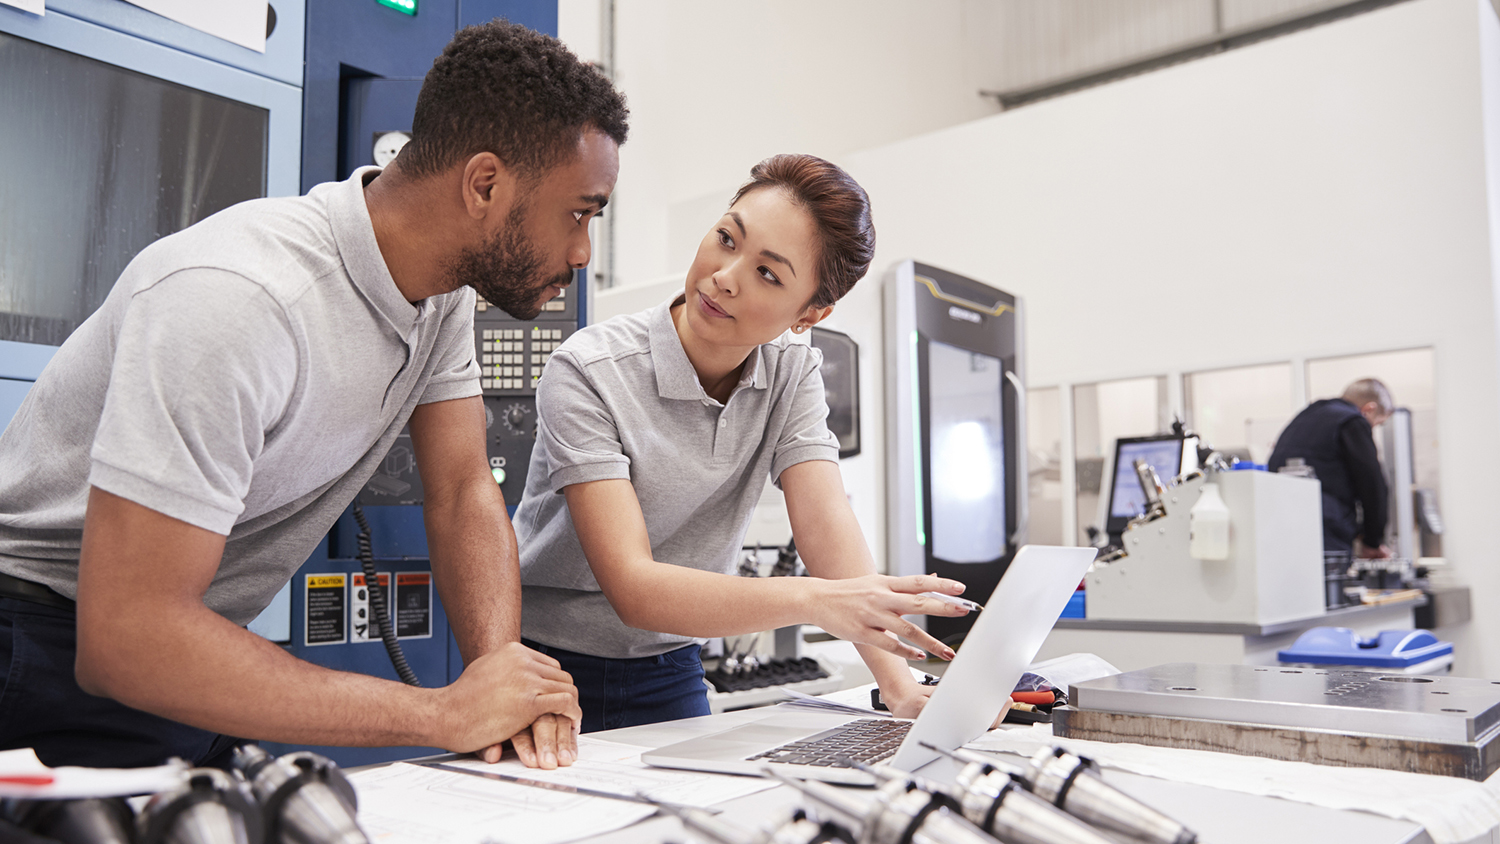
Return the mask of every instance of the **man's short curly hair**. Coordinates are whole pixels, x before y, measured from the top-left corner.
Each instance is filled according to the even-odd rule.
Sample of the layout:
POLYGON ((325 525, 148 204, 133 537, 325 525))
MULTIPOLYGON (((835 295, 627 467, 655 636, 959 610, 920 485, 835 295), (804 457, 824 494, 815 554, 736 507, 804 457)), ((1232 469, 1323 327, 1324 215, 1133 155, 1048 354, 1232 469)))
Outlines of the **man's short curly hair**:
POLYGON ((580 60, 556 39, 502 19, 460 29, 426 75, 416 106, 411 139, 398 158, 401 170, 416 177, 433 175, 486 150, 524 177, 533 178, 576 155, 576 142, 585 126, 598 129, 620 144, 626 139, 628 112, 623 96, 601 72, 580 60))

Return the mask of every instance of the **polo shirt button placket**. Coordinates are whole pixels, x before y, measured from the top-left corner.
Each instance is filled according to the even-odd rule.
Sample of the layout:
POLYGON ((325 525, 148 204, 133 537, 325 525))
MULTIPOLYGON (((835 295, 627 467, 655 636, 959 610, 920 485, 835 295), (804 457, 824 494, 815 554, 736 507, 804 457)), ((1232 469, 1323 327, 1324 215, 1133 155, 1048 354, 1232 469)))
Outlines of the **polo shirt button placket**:
POLYGON ((720 448, 727 425, 727 409, 721 409, 718 418, 714 439, 714 455, 717 460, 721 450, 720 448))

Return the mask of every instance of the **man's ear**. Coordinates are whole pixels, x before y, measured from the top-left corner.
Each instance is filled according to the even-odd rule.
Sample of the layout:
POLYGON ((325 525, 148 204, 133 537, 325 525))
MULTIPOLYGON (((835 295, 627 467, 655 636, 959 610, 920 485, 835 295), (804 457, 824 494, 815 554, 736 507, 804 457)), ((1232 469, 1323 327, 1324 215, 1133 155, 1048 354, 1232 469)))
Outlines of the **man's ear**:
POLYGON ((467 215, 476 220, 483 220, 497 213, 503 215, 508 214, 516 199, 518 183, 514 173, 492 152, 484 151, 471 156, 463 165, 461 189, 462 197, 467 215))

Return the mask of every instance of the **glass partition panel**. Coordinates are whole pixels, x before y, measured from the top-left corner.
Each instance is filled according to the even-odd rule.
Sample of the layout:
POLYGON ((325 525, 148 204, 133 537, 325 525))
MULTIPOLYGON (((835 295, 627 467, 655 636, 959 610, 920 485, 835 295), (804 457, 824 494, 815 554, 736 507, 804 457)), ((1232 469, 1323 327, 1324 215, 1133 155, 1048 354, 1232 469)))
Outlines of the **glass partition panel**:
POLYGON ((1277 437, 1294 414, 1291 363, 1279 363, 1191 373, 1184 377, 1184 401, 1189 427, 1202 438, 1202 442, 1226 454, 1263 464, 1268 460, 1277 437))
POLYGON ((1065 545, 1062 528, 1063 496, 1061 473, 1061 447, 1063 431, 1061 416, 1061 390, 1056 387, 1027 390, 1028 505, 1028 541, 1035 544, 1065 545))
POLYGON ((1094 544, 1093 534, 1103 530, 1104 525, 1100 502, 1106 458, 1112 454, 1116 440, 1122 437, 1147 436, 1168 431, 1171 423, 1171 412, 1168 404, 1166 376, 1157 376, 1075 385, 1073 389, 1076 483, 1075 502, 1078 530, 1076 541, 1085 545, 1094 544))

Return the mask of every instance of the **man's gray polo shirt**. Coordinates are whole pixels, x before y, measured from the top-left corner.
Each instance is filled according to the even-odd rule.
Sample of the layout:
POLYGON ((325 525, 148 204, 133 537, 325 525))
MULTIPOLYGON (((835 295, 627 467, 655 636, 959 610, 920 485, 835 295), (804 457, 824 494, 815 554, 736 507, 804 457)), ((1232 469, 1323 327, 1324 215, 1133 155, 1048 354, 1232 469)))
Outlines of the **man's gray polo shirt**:
POLYGON ((304 197, 243 202, 147 247, 128 265, 102 306, 60 347, 0 439, 0 571, 76 596, 80 539, 90 485, 227 538, 222 562, 205 595, 205 605, 240 625, 252 620, 301 565, 385 456, 416 404, 479 395, 472 334, 475 293, 467 288, 411 304, 400 295, 379 251, 363 194, 363 182, 379 171, 367 167, 343 182, 320 185, 304 197))
POLYGON ((526 490, 515 519, 520 549, 523 596, 523 635, 542 644, 597 656, 619 658, 657 655, 699 640, 627 627, 610 606, 588 566, 561 492, 565 486, 606 479, 630 479, 640 502, 655 561, 717 572, 732 573, 749 521, 768 475, 776 481, 787 467, 808 460, 837 460, 837 440, 827 429, 820 352, 784 336, 758 347, 748 358, 738 385, 724 405, 706 395, 684 351, 671 318, 669 301, 653 309, 590 326, 572 335, 553 355, 538 385, 538 437, 530 465, 526 490))

